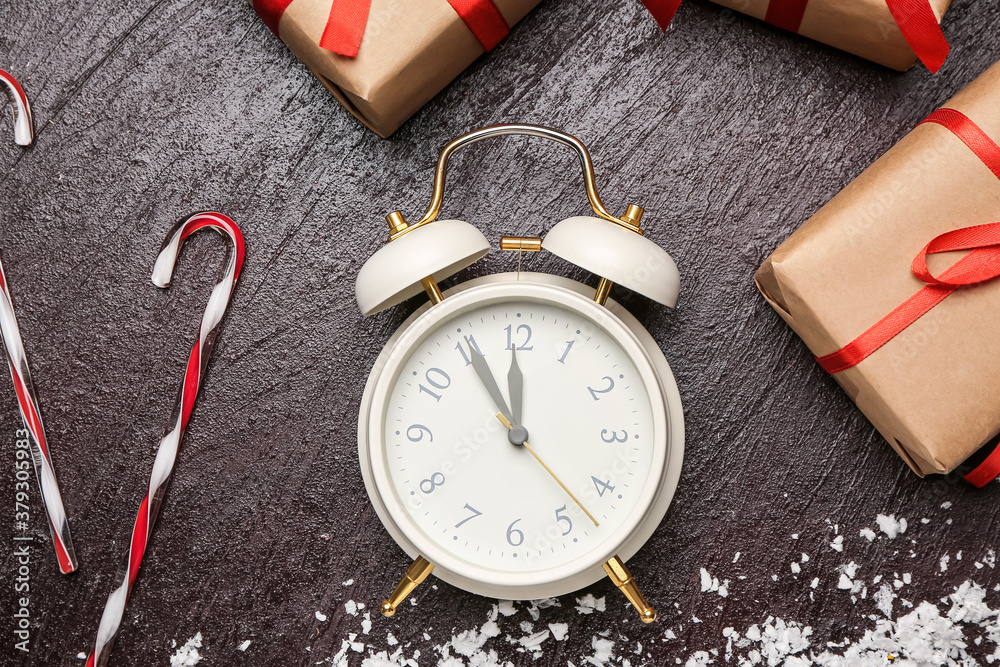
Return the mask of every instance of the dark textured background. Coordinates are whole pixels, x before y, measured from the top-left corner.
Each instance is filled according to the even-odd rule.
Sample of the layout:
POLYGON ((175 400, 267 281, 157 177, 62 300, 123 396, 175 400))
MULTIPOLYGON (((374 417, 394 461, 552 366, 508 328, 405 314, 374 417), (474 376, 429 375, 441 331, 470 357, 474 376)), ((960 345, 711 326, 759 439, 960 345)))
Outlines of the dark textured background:
MULTIPOLYGON (((58 575, 39 504, 35 503, 31 653, 13 655, 12 541, 0 538, 0 656, 4 664, 75 665, 91 645, 211 285, 221 267, 222 242, 212 234, 188 242, 172 288, 160 292, 148 280, 154 256, 169 225, 196 209, 216 209, 231 215, 247 234, 247 258, 113 657, 112 665, 167 665, 172 647, 201 631, 210 665, 307 665, 329 659, 361 622, 343 612, 347 598, 375 605, 395 584, 406 563, 367 502, 357 462, 355 422, 364 380, 384 341, 421 299, 362 321, 352 296, 359 265, 385 240, 384 214, 398 207, 412 217, 427 204, 434 160, 444 142, 472 128, 502 121, 536 122, 564 129, 582 139, 594 154, 604 201, 616 212, 632 201, 645 207, 648 234, 672 253, 683 273, 680 306, 674 311, 616 292, 656 337, 674 369, 687 414, 687 455, 678 494, 662 526, 630 565, 651 601, 666 613, 659 624, 641 628, 608 582, 588 590, 610 602, 605 614, 579 615, 569 595, 541 621, 570 623, 568 642, 546 641, 540 664, 580 664, 594 634, 610 628, 645 647, 634 663, 659 664, 725 644, 719 629, 757 624, 771 614, 813 625, 817 644, 861 634, 874 607, 836 590, 837 565, 856 559, 869 581, 875 573, 914 572, 906 599, 935 601, 968 577, 993 587, 1000 574, 971 565, 995 544, 996 485, 981 492, 946 480, 920 480, 907 469, 752 287, 752 272, 776 245, 927 114, 1000 57, 1000 16, 989 1, 956 0, 943 25, 954 52, 936 77, 920 66, 902 75, 701 1, 686 2, 665 36, 637 2, 569 0, 542 2, 497 49, 477 62, 387 141, 354 122, 240 0, 149 0, 0 3, 0 66, 19 77, 34 104, 38 142, 26 151, 12 144, 8 121, 0 125, 0 243, 82 566, 74 577, 58 575), (906 516, 912 526, 903 538, 866 543, 857 534, 881 512, 906 516), (727 600, 699 591, 701 566, 732 582, 727 600), (848 537, 845 554, 830 550, 830 519, 848 537), (803 550, 814 557, 796 580, 787 565, 803 550), (942 575, 937 559, 961 548, 966 556, 942 575), (824 581, 811 601, 806 586, 814 575, 824 581), (678 641, 662 641, 665 628, 677 630, 678 641)), ((577 167, 568 151, 536 141, 509 139, 476 146, 456 158, 444 213, 477 223, 494 242, 504 233, 540 234, 557 219, 587 211, 577 167)), ((424 587, 418 603, 359 638, 383 651, 387 630, 432 661, 432 646, 484 621, 490 602, 443 585, 424 587)), ((0 393, 0 536, 12 534, 16 400, 5 379, 0 393)), ((513 269, 515 258, 496 251, 457 278, 513 269)), ((551 256, 533 256, 526 266, 594 280, 551 256)), ((504 659, 531 662, 500 638, 490 644, 504 659)), ((517 636, 523 610, 503 630, 517 636)))

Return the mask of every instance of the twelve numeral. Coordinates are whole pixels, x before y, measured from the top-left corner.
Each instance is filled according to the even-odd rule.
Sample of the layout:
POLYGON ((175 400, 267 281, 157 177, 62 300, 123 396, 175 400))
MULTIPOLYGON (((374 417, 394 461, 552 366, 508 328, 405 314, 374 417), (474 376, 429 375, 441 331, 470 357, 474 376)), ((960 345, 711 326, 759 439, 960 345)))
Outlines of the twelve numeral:
MULTIPOLYGON (((516 331, 519 335, 523 330, 525 333, 524 341, 516 347, 518 351, 529 351, 533 350, 533 346, 528 346, 532 333, 530 326, 526 324, 517 325, 516 331)), ((513 325, 509 325, 504 329, 507 333, 507 345, 505 349, 510 350, 512 347, 512 343, 513 325)))

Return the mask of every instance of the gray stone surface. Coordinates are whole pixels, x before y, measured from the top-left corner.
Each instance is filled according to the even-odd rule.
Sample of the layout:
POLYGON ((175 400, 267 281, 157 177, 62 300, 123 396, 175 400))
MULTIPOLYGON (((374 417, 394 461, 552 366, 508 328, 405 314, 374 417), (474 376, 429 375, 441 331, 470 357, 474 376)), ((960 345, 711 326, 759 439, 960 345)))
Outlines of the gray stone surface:
MULTIPOLYGON (((534 624, 569 623, 567 641, 547 640, 537 662, 505 640, 529 614, 501 619, 503 635, 486 645, 516 664, 583 665, 594 635, 607 630, 631 664, 663 665, 699 650, 725 647, 722 627, 744 628, 774 615, 812 625, 818 647, 873 626, 874 604, 836 589, 837 565, 857 560, 863 577, 912 571, 913 582, 900 597, 935 601, 969 577, 991 587, 1000 582, 997 571, 972 567, 996 541, 997 487, 979 491, 944 480, 920 480, 907 469, 752 287, 752 272, 776 245, 922 118, 1000 57, 1000 16, 987 2, 956 0, 943 25, 954 51, 938 76, 921 67, 901 75, 699 0, 687 1, 664 36, 638 2, 546 1, 389 140, 382 140, 355 123, 239 0, 120 0, 87 3, 43 0, 0 5, 0 66, 20 78, 33 102, 39 139, 27 151, 0 140, 0 244, 73 529, 82 570, 71 578, 58 575, 32 485, 31 651, 13 651, 14 434, 20 422, 10 384, 0 382, 0 599, 0 655, 6 665, 78 665, 92 643, 211 284, 221 269, 222 242, 212 235, 195 235, 184 250, 173 287, 160 292, 148 280, 154 256, 170 224, 197 209, 217 209, 234 217, 247 235, 247 259, 110 664, 167 665, 174 646, 201 631, 208 665, 325 665, 362 621, 343 612, 349 598, 375 607, 397 580, 406 562, 369 505, 358 468, 354 427, 364 380, 384 341, 421 299, 362 321, 353 300, 353 277, 386 236, 383 215, 396 208, 414 216, 428 200, 434 160, 442 144, 471 128, 503 121, 533 122, 565 129, 588 144, 596 161, 602 194, 614 211, 633 201, 646 207, 649 236, 671 251, 683 272, 680 305, 674 311, 617 292, 660 343, 676 374, 687 414, 687 456, 677 497, 661 528, 629 565, 664 620, 642 628, 608 582, 585 591, 608 600, 608 611, 582 616, 569 595, 534 624), (906 536, 869 543, 857 536, 881 512, 909 518, 906 536), (699 568, 731 581, 728 599, 700 591, 699 568), (788 569, 803 551, 813 556, 797 578, 788 569), (844 554, 832 550, 833 523, 846 538, 844 554), (952 568, 941 574, 938 559, 952 553, 952 568)), ((475 146, 456 158, 444 213, 477 223, 494 242, 503 234, 540 234, 556 220, 587 211, 577 167, 567 151, 535 141, 512 139, 475 146)), ((491 602, 440 584, 391 620, 374 617, 367 649, 385 650, 388 631, 433 665, 436 645, 486 620, 491 602)), ((513 257, 496 251, 458 278, 513 269, 513 257)), ((595 280, 551 256, 535 256, 525 267, 595 280)))

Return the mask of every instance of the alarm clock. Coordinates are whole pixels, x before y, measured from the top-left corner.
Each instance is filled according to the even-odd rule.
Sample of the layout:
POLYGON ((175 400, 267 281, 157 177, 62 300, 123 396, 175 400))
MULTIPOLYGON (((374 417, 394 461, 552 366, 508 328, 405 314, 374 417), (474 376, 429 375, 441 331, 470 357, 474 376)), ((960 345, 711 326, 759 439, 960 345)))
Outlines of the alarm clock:
POLYGON ((410 225, 398 210, 388 215, 390 240, 363 265, 356 280, 356 300, 364 317, 382 311, 424 291, 429 298, 390 338, 371 371, 362 397, 358 427, 359 458, 367 494, 388 532, 413 561, 380 610, 388 617, 429 574, 471 593, 503 599, 535 599, 571 593, 608 575, 648 623, 657 617, 624 563, 647 541, 661 521, 675 492, 683 460, 684 424, 680 396, 668 362, 647 329, 608 295, 615 283, 673 308, 679 292, 679 272, 669 254, 642 234, 642 208, 630 204, 620 218, 609 213, 599 198, 590 154, 578 139, 553 129, 529 125, 502 125, 476 130, 449 143, 438 157, 431 203, 420 220, 410 225), (561 276, 515 271, 476 278, 442 291, 438 283, 488 254, 492 245, 476 227, 460 220, 438 220, 449 159, 458 149, 486 138, 513 134, 547 138, 573 148, 581 161, 588 199, 595 215, 571 217, 554 225, 544 238, 502 237, 500 247, 521 253, 546 250, 599 276, 597 289, 561 276))

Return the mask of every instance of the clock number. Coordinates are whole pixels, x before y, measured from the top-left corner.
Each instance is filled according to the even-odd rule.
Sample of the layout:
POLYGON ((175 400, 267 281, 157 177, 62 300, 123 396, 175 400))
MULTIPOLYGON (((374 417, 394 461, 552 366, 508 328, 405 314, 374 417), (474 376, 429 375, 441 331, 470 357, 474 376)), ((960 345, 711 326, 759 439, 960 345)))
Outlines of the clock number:
POLYGON ((435 472, 427 479, 422 480, 419 485, 420 490, 425 494, 430 494, 438 487, 444 484, 445 480, 444 474, 440 472, 435 472))
POLYGON ((433 436, 431 430, 426 426, 418 424, 414 424, 407 429, 406 434, 408 439, 412 442, 417 442, 421 441, 426 433, 430 442, 433 442, 433 436), (414 430, 417 432, 414 434, 414 430))
POLYGON ((615 488, 614 486, 610 484, 610 480, 606 482, 592 476, 592 480, 599 495, 601 498, 607 492, 613 492, 615 488))
MULTIPOLYGON (((525 333, 524 342, 517 346, 517 351, 533 351, 533 346, 528 346, 532 333, 530 326, 526 324, 517 325, 516 332, 521 333, 523 329, 525 333)), ((509 325, 504 329, 507 333, 507 345, 505 349, 511 350, 512 344, 513 325, 509 325)))
POLYGON ((592 386, 587 388, 590 393, 595 401, 601 400, 600 399, 597 394, 604 394, 610 392, 614 388, 615 384, 613 379, 609 376, 604 376, 603 379, 607 381, 608 385, 605 389, 594 389, 592 386))
POLYGON ((561 357, 558 360, 559 363, 565 364, 565 360, 574 344, 576 340, 567 341, 567 346, 561 357))
MULTIPOLYGON (((471 365, 472 361, 461 341, 456 344, 456 348, 460 353, 464 361, 466 366, 471 365)), ((481 356, 485 356, 472 336, 468 336, 469 343, 481 356)))
POLYGON ((565 521, 567 525, 566 530, 561 534, 564 536, 568 535, 572 531, 573 525, 571 518, 569 516, 563 515, 560 513, 566 511, 567 507, 566 504, 555 511, 556 519, 557 522, 565 521))
POLYGON ((521 530, 514 528, 515 524, 523 519, 517 519, 511 523, 507 530, 506 537, 508 542, 511 546, 518 547, 524 542, 524 534, 521 530), (516 543, 512 536, 516 535, 516 543))
MULTIPOLYGON (((425 377, 428 383, 437 389, 442 390, 450 387, 450 376, 442 370, 438 368, 431 368, 426 372, 425 377), (436 376, 431 376, 433 372, 436 376)), ((440 401, 441 395, 421 384, 419 390, 426 393, 435 398, 436 401, 440 401)))
POLYGON ((471 511, 472 515, 464 519, 453 527, 458 528, 467 522, 483 514, 477 510, 469 504, 465 504, 464 509, 471 511))
POLYGON ((602 429, 601 433, 601 437, 604 442, 609 444, 614 443, 622 443, 626 442, 628 438, 628 430, 622 429, 620 438, 613 430, 609 432, 607 429, 602 429), (610 438, 606 437, 610 432, 610 438))

